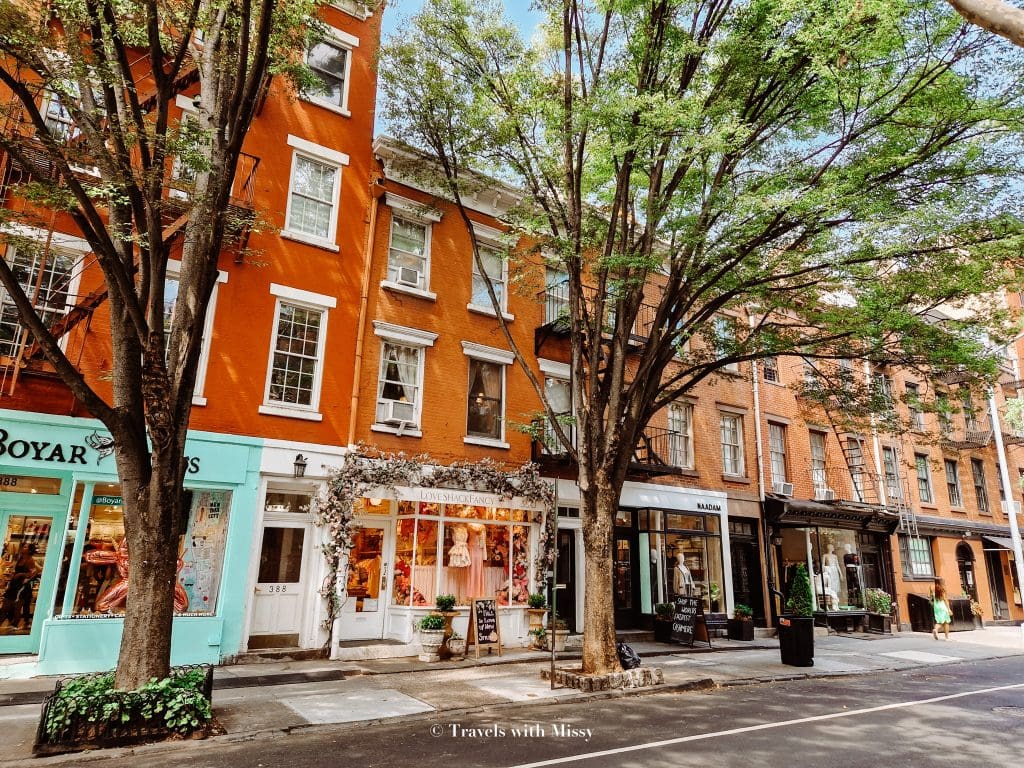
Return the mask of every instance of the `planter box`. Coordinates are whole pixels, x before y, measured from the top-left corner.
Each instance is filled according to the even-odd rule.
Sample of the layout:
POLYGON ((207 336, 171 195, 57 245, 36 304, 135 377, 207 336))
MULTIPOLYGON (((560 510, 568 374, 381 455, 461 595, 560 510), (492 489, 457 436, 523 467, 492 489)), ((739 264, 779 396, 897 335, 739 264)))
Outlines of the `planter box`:
POLYGON ((891 616, 882 614, 872 613, 868 613, 867 617, 868 631, 872 633, 888 634, 892 632, 891 620, 891 616))
POLYGON ((789 666, 808 667, 813 666, 814 642, 814 617, 781 616, 778 622, 778 634, 780 646, 781 662, 789 666))
POLYGON ((653 627, 655 641, 663 643, 671 643, 672 622, 671 619, 667 620, 661 620, 656 618, 653 627))
POLYGON ((754 623, 752 619, 729 619, 727 623, 727 635, 729 639, 744 641, 753 641, 754 637, 754 623))
POLYGON ((547 639, 547 649, 551 648, 552 638, 554 643, 554 650, 556 653, 565 651, 566 639, 569 634, 569 630, 555 630, 553 631, 549 629, 546 633, 547 639))
MULTIPOLYGON (((64 685, 72 679, 58 681, 54 690, 44 701, 33 749, 34 756, 45 756, 94 749, 135 745, 184 735, 203 739, 213 731, 213 722, 203 723, 189 733, 183 734, 178 730, 169 728, 164 722, 162 712, 148 718, 139 715, 140 708, 156 701, 157 697, 151 692, 129 691, 112 691, 101 698, 113 706, 108 718, 89 720, 89 711, 69 712, 65 723, 54 734, 48 734, 46 724, 49 717, 59 711, 63 703, 60 694, 64 685)), ((201 667, 176 667, 171 670, 171 677, 202 669, 205 674, 199 693, 208 701, 212 703, 213 667, 206 665, 201 667)), ((97 678, 103 675, 90 675, 97 678)))

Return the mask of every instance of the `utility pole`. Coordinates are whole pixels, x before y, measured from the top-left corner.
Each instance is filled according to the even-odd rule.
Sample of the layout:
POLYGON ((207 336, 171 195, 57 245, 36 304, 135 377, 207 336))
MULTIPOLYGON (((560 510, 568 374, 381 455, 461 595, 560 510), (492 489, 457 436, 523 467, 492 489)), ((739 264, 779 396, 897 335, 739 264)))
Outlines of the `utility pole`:
POLYGON ((1000 472, 1000 476, 1009 524, 1017 577, 1018 588, 1024 596, 1024 554, 1017 516, 1016 503, 1013 497, 1013 491, 1009 477, 1008 466, 995 399, 993 387, 988 388, 988 404, 993 433, 995 439, 1000 472))

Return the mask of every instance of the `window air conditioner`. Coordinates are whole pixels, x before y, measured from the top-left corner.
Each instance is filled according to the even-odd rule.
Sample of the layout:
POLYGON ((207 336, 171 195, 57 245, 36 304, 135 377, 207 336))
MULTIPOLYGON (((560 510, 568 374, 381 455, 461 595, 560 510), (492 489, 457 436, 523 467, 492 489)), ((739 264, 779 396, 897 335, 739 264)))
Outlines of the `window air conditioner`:
POLYGON ((398 270, 397 282, 404 285, 415 287, 419 287, 420 277, 418 270, 407 267, 400 267, 398 270))
POLYGON ((381 423, 407 425, 411 425, 414 419, 414 406, 412 403, 388 400, 380 403, 382 407, 382 414, 381 423))
POLYGON ((784 496, 793 496, 793 484, 788 482, 777 482, 773 483, 773 493, 784 496))
POLYGON ((1021 502, 1014 501, 1009 503, 1005 500, 1001 502, 1002 510, 1004 514, 1009 514, 1011 503, 1013 511, 1017 514, 1021 514, 1021 502))
POLYGON ((817 487, 815 490, 815 500, 820 501, 834 501, 836 497, 834 490, 826 487, 817 487))

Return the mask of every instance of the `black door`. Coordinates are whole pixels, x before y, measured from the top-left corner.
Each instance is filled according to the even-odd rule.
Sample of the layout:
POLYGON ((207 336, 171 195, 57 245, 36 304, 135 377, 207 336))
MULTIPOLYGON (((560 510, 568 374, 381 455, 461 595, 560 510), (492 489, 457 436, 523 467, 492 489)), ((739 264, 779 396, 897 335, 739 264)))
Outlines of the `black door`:
POLYGON ((1009 617, 1009 609, 1002 569, 1001 556, 999 552, 993 551, 985 551, 985 561, 992 597, 993 619, 1004 619, 1009 617))
POLYGON ((613 560, 613 590, 616 627, 620 629, 634 628, 637 622, 636 571, 636 556, 635 535, 631 529, 616 529, 615 534, 613 560))
POLYGON ((754 619, 758 626, 766 626, 763 596, 761 585, 761 560, 756 540, 731 539, 730 544, 732 567, 732 577, 734 604, 745 604, 752 609, 754 619))
POLYGON ((576 633, 576 530, 559 530, 557 541, 558 548, 557 555, 556 584, 558 588, 556 594, 556 607, 558 617, 566 622, 567 628, 572 632, 576 633))

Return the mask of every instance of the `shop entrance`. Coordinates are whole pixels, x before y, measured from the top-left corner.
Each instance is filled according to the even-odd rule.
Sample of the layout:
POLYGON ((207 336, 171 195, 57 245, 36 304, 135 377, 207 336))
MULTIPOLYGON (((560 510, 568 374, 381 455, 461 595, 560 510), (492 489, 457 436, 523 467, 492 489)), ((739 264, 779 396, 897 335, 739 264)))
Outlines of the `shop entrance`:
POLYGON ((559 529, 558 534, 558 544, 556 582, 557 586, 556 599, 557 616, 566 622, 567 629, 574 634, 577 630, 576 620, 576 531, 572 529, 559 529))
POLYGON ((962 593, 970 596, 972 600, 977 601, 978 599, 977 587, 975 579, 974 562, 974 556, 972 548, 963 542, 957 545, 956 554, 961 585, 962 593))
POLYGON ((51 516, 36 513, 30 514, 0 510, 0 533, 2 544, 0 551, 0 635, 0 653, 31 652, 38 650, 38 631, 32 631, 45 615, 45 610, 39 598, 49 536, 53 521, 51 516))
POLYGON ((744 520, 730 520, 730 547, 734 604, 744 604, 752 609, 754 619, 758 626, 766 626, 762 585, 760 550, 757 539, 756 522, 744 520))
POLYGON ((1009 618, 1009 608, 1003 575, 1001 555, 999 551, 985 550, 985 562, 992 599, 993 619, 999 620, 1009 618))
POLYGON ((620 510, 617 514, 614 535, 613 568, 613 590, 615 621, 616 628, 629 629, 636 626, 637 619, 636 612, 636 534, 633 524, 633 510, 620 510))
POLYGON ((388 519, 363 522, 356 533, 349 555, 348 576, 345 601, 342 607, 339 637, 344 640, 371 640, 383 638, 388 592, 388 564, 392 559, 388 548, 392 542, 392 523, 388 519))
POLYGON ((262 535, 258 575, 254 595, 251 634, 248 645, 250 649, 298 646, 303 614, 304 597, 309 587, 306 576, 310 533, 309 526, 300 522, 273 521, 265 523, 262 535))

